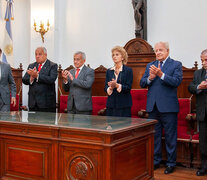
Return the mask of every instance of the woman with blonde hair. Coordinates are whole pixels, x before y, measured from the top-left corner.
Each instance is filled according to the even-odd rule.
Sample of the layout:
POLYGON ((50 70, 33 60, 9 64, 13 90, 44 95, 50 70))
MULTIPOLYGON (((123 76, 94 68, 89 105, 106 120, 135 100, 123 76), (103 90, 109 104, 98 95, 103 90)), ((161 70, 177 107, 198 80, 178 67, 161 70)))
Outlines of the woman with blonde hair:
POLYGON ((130 94, 133 78, 133 73, 131 68, 126 66, 128 60, 128 56, 126 51, 123 47, 119 46, 116 46, 111 50, 112 54, 112 58, 114 62, 114 66, 113 67, 108 69, 106 73, 106 78, 104 91, 107 92, 108 96, 107 103, 106 108, 107 106, 106 115, 109 116, 130 117, 131 117, 131 109, 132 103, 131 92, 130 94))

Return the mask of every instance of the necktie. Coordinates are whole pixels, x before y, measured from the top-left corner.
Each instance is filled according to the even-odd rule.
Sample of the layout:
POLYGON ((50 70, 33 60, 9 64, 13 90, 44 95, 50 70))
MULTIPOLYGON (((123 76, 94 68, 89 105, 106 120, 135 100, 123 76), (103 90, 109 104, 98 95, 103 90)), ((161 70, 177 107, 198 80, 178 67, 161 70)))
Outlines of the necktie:
POLYGON ((38 72, 40 72, 42 65, 43 64, 39 64, 38 68, 38 72))
POLYGON ((75 79, 76 77, 76 80, 79 74, 80 69, 78 69, 80 68, 76 69, 75 79))
POLYGON ((161 60, 160 64, 160 68, 162 71, 163 62, 161 60))
POLYGON ((207 79, 207 72, 206 70, 205 79, 207 79))

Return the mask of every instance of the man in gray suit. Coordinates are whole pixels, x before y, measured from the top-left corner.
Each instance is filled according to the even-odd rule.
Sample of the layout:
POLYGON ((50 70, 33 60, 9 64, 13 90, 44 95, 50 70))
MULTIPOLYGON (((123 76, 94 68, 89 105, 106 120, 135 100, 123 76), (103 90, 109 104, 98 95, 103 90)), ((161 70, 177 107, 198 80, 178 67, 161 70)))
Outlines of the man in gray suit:
POLYGON ((69 71, 66 70, 62 71, 63 83, 63 87, 65 91, 69 91, 69 93, 67 107, 68 112, 74 114, 89 114, 89 116, 92 112, 92 92, 91 94, 92 89, 92 85, 94 81, 94 70, 88 67, 84 64, 86 60, 86 57, 84 52, 79 51, 74 54, 74 63, 75 69, 72 69, 69 71))
POLYGON ((206 49, 201 52, 201 56, 202 68, 196 71, 195 71, 193 80, 190 84, 188 88, 189 92, 196 95, 196 116, 197 120, 199 123, 199 143, 201 159, 201 169, 198 170, 196 174, 198 176, 203 176, 207 174, 207 49, 206 49))
MULTIPOLYGON (((16 85, 12 75, 12 73, 10 65, 2 62, 0 60, 0 111, 10 111, 10 102, 14 107, 16 104, 16 85), (10 100, 10 91, 9 86, 10 84, 11 92, 11 103, 10 100)), ((0 56, 1 58, 2 51, 0 48, 0 56)))

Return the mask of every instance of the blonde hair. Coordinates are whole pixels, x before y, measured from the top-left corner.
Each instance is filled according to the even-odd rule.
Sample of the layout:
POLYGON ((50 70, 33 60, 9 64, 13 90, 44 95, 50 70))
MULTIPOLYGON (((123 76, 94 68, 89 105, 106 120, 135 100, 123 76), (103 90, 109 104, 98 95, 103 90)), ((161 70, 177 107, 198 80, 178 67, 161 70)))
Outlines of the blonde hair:
POLYGON ((123 58, 122 62, 123 64, 127 64, 128 60, 128 55, 126 51, 123 47, 119 46, 114 46, 116 47, 112 48, 111 52, 114 53, 112 52, 116 51, 120 52, 123 58))

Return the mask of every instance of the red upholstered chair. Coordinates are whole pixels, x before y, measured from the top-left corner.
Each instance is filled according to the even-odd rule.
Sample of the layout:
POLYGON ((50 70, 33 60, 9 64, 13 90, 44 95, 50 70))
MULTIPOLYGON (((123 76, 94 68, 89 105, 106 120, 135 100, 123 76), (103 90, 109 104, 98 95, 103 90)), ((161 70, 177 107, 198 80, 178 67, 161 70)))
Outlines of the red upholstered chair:
POLYGON ((146 89, 133 89, 131 90, 132 102, 132 106, 131 111, 132 117, 138 118, 139 117, 138 112, 142 110, 145 111, 146 109, 147 98, 147 94, 148 90, 146 89))
MULTIPOLYGON (((106 108, 107 96, 92 96, 93 109, 92 114, 93 115, 100 115, 100 110, 102 110, 104 114, 104 109, 106 108)), ((102 115, 104 115, 103 113, 102 115)))
MULTIPOLYGON (((191 161, 191 138, 192 140, 191 132, 191 128, 189 120, 186 118, 189 113, 191 113, 191 99, 189 98, 180 98, 178 99, 179 103, 179 109, 177 127, 177 159, 176 161, 188 167, 190 167, 191 161)), ((163 159, 166 159, 166 153, 165 149, 164 136, 163 138, 163 146, 162 148, 164 153, 163 154, 163 159)))
POLYGON ((68 95, 61 95, 60 98, 60 102, 59 111, 60 113, 64 113, 67 112, 67 107, 68 95))
POLYGON ((10 111, 19 111, 19 96, 20 95, 16 94, 16 105, 14 107, 13 104, 10 104, 10 111))
MULTIPOLYGON (((146 109, 147 95, 148 90, 146 89, 133 89, 131 90, 132 100, 132 107, 131 111, 132 117, 139 118, 138 113, 140 110, 144 110, 146 109)), ((94 96, 92 97, 93 105, 93 110, 92 114, 95 115, 100 115, 100 113, 104 112, 104 111, 106 107, 107 96, 94 96)))
POLYGON ((178 130, 177 129, 178 133, 178 138, 183 139, 187 139, 191 138, 191 130, 190 123, 187 118, 186 120, 187 115, 191 113, 191 99, 189 98, 181 98, 177 99, 179 100, 179 105, 178 122, 178 128, 177 126, 178 130))
MULTIPOLYGON (((107 96, 92 96, 93 109, 92 114, 93 115, 98 115, 98 112, 102 109, 106 108, 106 106, 107 96)), ((68 95, 61 95, 60 98, 60 102, 59 111, 60 113, 64 113, 67 112, 67 107, 68 95)))

